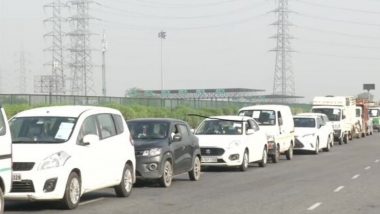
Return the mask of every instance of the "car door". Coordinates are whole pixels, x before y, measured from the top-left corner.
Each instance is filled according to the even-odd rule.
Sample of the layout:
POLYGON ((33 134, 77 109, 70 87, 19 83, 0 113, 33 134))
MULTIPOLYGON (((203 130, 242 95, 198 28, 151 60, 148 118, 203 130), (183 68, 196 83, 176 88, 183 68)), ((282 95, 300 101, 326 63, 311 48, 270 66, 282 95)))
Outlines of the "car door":
POLYGON ((8 125, 3 108, 0 108, 0 173, 6 188, 9 188, 5 191, 9 191, 10 184, 11 178, 11 149, 11 133, 10 133, 8 125))
POLYGON ((285 129, 282 115, 281 111, 277 111, 277 120, 279 131, 280 147, 281 151, 286 151, 289 146, 287 144, 286 139, 287 141, 286 136, 287 136, 286 129, 285 129))
POLYGON ((186 154, 185 156, 186 145, 183 140, 183 138, 180 130, 180 124, 176 123, 174 123, 171 130, 171 144, 170 144, 172 152, 173 152, 173 168, 174 174, 178 174, 184 171, 185 171, 186 166, 185 161, 186 163, 186 154), (181 140, 177 141, 173 141, 173 136, 175 135, 181 135, 181 140))
POLYGON ((259 142, 260 140, 260 134, 258 131, 258 127, 253 120, 249 120, 246 122, 244 122, 246 133, 245 139, 246 138, 247 138, 247 142, 249 146, 250 155, 249 159, 251 163, 252 162, 259 160, 262 154, 262 149, 259 142), (247 134, 248 129, 249 130, 253 130, 253 133, 251 134, 247 134))
POLYGON ((183 143, 185 147, 184 153, 183 154, 184 158, 183 163, 184 171, 188 171, 190 170, 192 166, 193 158, 194 148, 192 140, 190 133, 190 130, 189 130, 187 125, 185 124, 179 124, 180 131, 182 138, 183 143))

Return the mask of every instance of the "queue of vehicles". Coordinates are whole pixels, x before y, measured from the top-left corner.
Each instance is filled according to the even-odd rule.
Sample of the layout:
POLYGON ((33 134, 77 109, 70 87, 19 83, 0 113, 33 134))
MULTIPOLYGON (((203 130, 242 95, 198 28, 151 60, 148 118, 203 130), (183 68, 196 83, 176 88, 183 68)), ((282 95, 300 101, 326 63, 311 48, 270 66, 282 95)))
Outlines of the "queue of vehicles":
POLYGON ((4 199, 19 200, 59 200, 65 209, 73 209, 77 207, 83 194, 103 188, 113 187, 117 197, 128 197, 136 180, 148 180, 155 181, 163 187, 171 186, 173 177, 187 172, 191 181, 199 181, 201 174, 201 167, 233 167, 245 171, 250 163, 255 163, 264 168, 269 160, 274 163, 278 163, 280 155, 285 155, 288 160, 293 159, 293 150, 304 150, 317 154, 322 150, 329 152, 335 140, 340 144, 346 143, 355 136, 364 137, 373 133, 373 129, 379 130, 380 107, 370 106, 366 101, 353 99, 353 97, 338 97, 326 96, 313 99, 312 113, 304 113, 293 116, 289 106, 281 105, 258 105, 241 108, 236 116, 216 116, 206 117, 194 132, 186 122, 175 119, 161 118, 125 120, 119 111, 109 108, 86 106, 64 106, 37 108, 21 112, 10 119, 8 125, 4 110, 0 107, 0 141, 9 143, 1 143, 0 166, 0 214, 4 208, 4 199))

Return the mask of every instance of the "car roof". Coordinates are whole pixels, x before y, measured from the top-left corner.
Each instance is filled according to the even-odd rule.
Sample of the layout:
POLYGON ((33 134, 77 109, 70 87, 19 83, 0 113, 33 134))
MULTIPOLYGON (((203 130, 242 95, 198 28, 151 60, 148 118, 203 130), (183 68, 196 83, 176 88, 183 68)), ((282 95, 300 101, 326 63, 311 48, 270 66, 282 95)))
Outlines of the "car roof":
POLYGON ((299 114, 296 115, 299 116, 297 115, 301 116, 326 116, 326 114, 320 113, 301 113, 299 114))
POLYGON ((210 120, 214 119, 229 120, 241 121, 254 120, 251 117, 245 116, 228 115, 227 115, 221 115, 217 116, 211 116, 208 118, 206 118, 210 120))
POLYGON ((15 117, 25 117, 44 116, 48 116, 69 117, 78 117, 83 113, 86 111, 91 111, 89 110, 95 111, 113 113, 120 113, 116 110, 111 108, 104 107, 90 106, 79 106, 70 105, 66 106, 55 106, 45 107, 35 108, 23 111, 17 114, 15 117))
POLYGON ((127 122, 135 122, 150 121, 155 121, 170 122, 178 122, 185 123, 187 122, 178 119, 172 118, 139 118, 135 119, 127 120, 127 122))
POLYGON ((246 110, 256 110, 260 109, 265 110, 273 110, 277 111, 278 110, 289 109, 289 106, 285 105, 252 105, 254 106, 249 106, 241 108, 239 111, 246 110))
POLYGON ((314 118, 314 119, 320 116, 316 115, 312 115, 302 114, 298 114, 292 117, 295 118, 314 118))

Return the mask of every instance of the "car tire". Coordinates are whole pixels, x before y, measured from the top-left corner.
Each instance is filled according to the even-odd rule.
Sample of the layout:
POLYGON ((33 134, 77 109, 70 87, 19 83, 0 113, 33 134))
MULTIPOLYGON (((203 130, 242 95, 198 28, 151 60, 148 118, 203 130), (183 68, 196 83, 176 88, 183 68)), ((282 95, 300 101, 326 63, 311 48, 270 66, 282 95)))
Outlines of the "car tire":
POLYGON ((241 164, 239 168, 241 172, 242 171, 246 171, 248 167, 249 163, 249 160, 248 155, 249 155, 247 150, 245 150, 243 156, 242 164, 241 164))
POLYGON ((191 171, 188 172, 190 180, 194 181, 198 181, 200 179, 201 173, 201 162, 198 156, 197 155, 194 159, 193 167, 191 171))
POLYGON ((319 139, 317 138, 315 145, 315 151, 313 153, 316 155, 320 154, 319 153, 319 139))
POLYGON ((293 156, 293 145, 292 142, 289 148, 286 152, 285 155, 286 155, 286 159, 288 160, 292 160, 293 156))
POLYGON ((65 188, 65 192, 62 202, 64 209, 75 209, 79 204, 81 193, 81 181, 79 175, 75 172, 71 172, 68 178, 67 183, 65 188))
POLYGON ((349 134, 345 134, 344 137, 343 142, 345 143, 343 144, 348 144, 349 139, 349 135, 348 137, 349 134))
POLYGON ((126 164, 123 170, 122 174, 122 178, 120 184, 114 187, 115 192, 117 197, 127 197, 131 194, 133 185, 133 171, 132 167, 128 164, 126 164))
POLYGON ((168 160, 167 159, 164 163, 163 174, 161 178, 160 179, 160 184, 161 186, 166 188, 171 186, 173 174, 173 170, 171 162, 168 160))
POLYGON ((281 149, 277 146, 275 150, 275 154, 271 155, 272 162, 274 163, 278 163, 279 161, 280 153, 279 149, 281 149))
POLYGON ((329 152, 330 150, 331 144, 330 139, 329 137, 327 144, 325 149, 324 147, 324 151, 326 152, 329 152))
POLYGON ((4 212, 4 204, 5 202, 3 190, 0 188, 0 214, 3 214, 4 212))
POLYGON ((265 167, 267 163, 267 149, 265 148, 264 147, 262 159, 259 163, 259 167, 265 167))

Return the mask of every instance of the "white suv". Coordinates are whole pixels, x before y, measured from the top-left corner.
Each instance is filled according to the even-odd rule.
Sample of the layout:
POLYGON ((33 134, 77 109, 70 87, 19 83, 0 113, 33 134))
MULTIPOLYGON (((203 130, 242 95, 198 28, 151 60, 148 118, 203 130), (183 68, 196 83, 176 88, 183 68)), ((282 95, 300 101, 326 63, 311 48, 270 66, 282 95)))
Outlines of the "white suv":
POLYGON ((84 106, 58 106, 33 109, 22 112, 18 114, 10 120, 10 124, 13 141, 13 168, 14 172, 11 192, 5 197, 10 199, 31 200, 60 200, 65 208, 72 209, 77 208, 81 196, 85 193, 107 187, 114 187, 117 197, 127 197, 131 193, 133 184, 135 180, 135 159, 134 150, 127 125, 120 111, 108 108, 84 106))
POLYGON ((1 141, 0 148, 0 213, 4 213, 4 194, 6 194, 10 191, 11 187, 11 181, 12 173, 11 169, 12 165, 12 154, 11 156, 12 146, 11 135, 7 121, 7 118, 3 109, 0 103, 0 143, 1 141))

